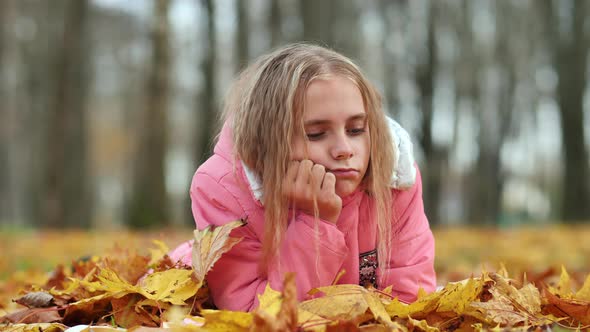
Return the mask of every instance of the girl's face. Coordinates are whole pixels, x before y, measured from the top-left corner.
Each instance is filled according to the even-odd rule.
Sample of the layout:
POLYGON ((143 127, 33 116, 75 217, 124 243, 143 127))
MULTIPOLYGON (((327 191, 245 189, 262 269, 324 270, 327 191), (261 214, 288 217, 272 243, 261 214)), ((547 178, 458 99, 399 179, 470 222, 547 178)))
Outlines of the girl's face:
POLYGON ((301 160, 305 158, 305 147, 307 146, 308 158, 315 164, 320 164, 336 176, 336 194, 342 197, 346 197, 357 189, 363 179, 368 167, 370 152, 370 134, 367 122, 367 116, 360 90, 351 80, 343 77, 335 76, 327 79, 315 79, 309 86, 305 94, 305 112, 303 116, 305 132, 301 133, 297 130, 295 135, 291 158, 293 160, 301 160))

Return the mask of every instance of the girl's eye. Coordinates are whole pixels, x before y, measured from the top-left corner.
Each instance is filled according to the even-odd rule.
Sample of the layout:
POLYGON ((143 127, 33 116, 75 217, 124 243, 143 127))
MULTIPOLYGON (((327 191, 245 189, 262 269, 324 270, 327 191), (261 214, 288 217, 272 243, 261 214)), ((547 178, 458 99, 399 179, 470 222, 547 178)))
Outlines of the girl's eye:
POLYGON ((324 135, 324 132, 319 132, 315 133, 308 133, 306 134, 308 139, 311 141, 318 140, 324 135))
POLYGON ((363 127, 361 128, 356 128, 350 129, 348 130, 349 134, 353 135, 359 135, 365 132, 365 128, 363 127))

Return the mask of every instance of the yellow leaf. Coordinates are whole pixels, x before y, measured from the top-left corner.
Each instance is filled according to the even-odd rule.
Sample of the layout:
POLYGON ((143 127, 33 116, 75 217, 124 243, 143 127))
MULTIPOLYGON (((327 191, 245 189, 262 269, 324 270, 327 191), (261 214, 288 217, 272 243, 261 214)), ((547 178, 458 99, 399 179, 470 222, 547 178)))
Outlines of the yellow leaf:
POLYGON ((153 240, 152 242, 158 247, 156 248, 151 248, 149 249, 151 258, 147 266, 151 266, 163 258, 169 251, 169 249, 167 245, 163 242, 159 240, 153 240))
POLYGON ((419 296, 417 300, 411 304, 407 304, 400 301, 396 298, 392 300, 392 301, 385 305, 385 309, 391 317, 398 317, 405 318, 409 316, 413 317, 419 313, 423 313, 425 316, 436 309, 441 295, 441 291, 429 294, 425 296, 419 296))
POLYGON ((483 280, 470 278, 459 282, 450 283, 442 289, 437 312, 444 312, 448 311, 457 313, 459 315, 463 314, 465 310, 470 308, 469 304, 472 302, 477 300, 483 288, 483 280))
POLYGON ((407 319, 409 320, 408 321, 412 327, 418 327, 421 331, 428 332, 438 332, 439 330, 438 328, 428 325, 427 321, 425 320, 417 320, 411 318, 411 317, 407 319))
POLYGON ((324 318, 333 319, 351 320, 360 315, 365 313, 368 308, 368 304, 363 297, 357 293, 355 294, 340 294, 322 297, 306 301, 300 303, 300 308, 313 314, 320 316, 324 318))
POLYGON ((201 310, 200 313, 205 320, 205 324, 198 331, 220 332, 231 331, 249 331, 250 327, 252 324, 252 314, 244 312, 240 312, 209 310, 201 310))
POLYGON ((4 331, 17 332, 37 332, 41 331, 46 332, 60 332, 66 330, 67 326, 57 323, 35 323, 33 324, 10 324, 8 325, 4 324, 0 324, 0 330, 4 331))
MULTIPOLYGON (((291 272, 285 275, 285 279, 283 285, 283 290, 278 300, 280 301, 280 310, 274 314, 270 314, 262 309, 260 306, 257 310, 253 312, 253 324, 250 328, 254 331, 293 331, 297 329, 298 320, 297 297, 297 291, 295 283, 295 274, 291 272)), ((274 297, 274 294, 268 294, 274 297)), ((278 302, 275 298, 275 303, 278 302)), ((270 289, 268 286, 266 290, 270 289)))
POLYGON ((192 263, 195 276, 199 281, 203 281, 207 273, 222 254, 230 250, 233 246, 241 241, 241 238, 232 238, 229 236, 232 230, 245 224, 244 222, 237 220, 215 228, 212 232, 209 226, 203 230, 194 230, 194 240, 192 256, 192 263))
POLYGON ((160 301, 167 302, 178 305, 184 305, 186 300, 196 294, 201 286, 201 282, 196 282, 191 278, 192 270, 176 269, 170 269, 164 271, 152 273, 142 280, 141 287, 138 292, 147 298, 156 301, 160 301))
POLYGON ((385 309, 383 304, 378 296, 374 293, 367 293, 362 295, 363 296, 367 304, 375 319, 379 322, 387 326, 393 330, 396 329, 388 313, 385 309))
POLYGON ((582 287, 578 291, 575 296, 575 298, 581 300, 590 301, 590 275, 588 275, 582 287))
POLYGON ((263 310, 269 314, 275 317, 279 312, 281 307, 282 301, 282 294, 279 292, 271 288, 269 283, 268 283, 263 294, 259 294, 258 297, 259 301, 259 305, 258 309, 263 310))
POLYGON ((541 307, 540 294, 537 288, 530 284, 525 285, 518 291, 514 286, 510 285, 506 279, 498 275, 490 274, 490 277, 496 282, 495 289, 499 291, 503 296, 508 298, 518 309, 530 314, 535 314, 541 311, 541 307))
POLYGON ((334 285, 319 287, 313 289, 308 292, 309 295, 315 295, 319 293, 323 293, 323 295, 328 296, 343 294, 364 294, 368 292, 368 290, 360 285, 350 284, 341 284, 339 285, 334 285))
POLYGON ((138 291, 138 287, 130 284, 126 281, 120 278, 115 272, 108 268, 102 268, 96 278, 100 281, 90 282, 82 279, 79 283, 89 291, 94 292, 101 291, 113 296, 121 297, 129 293, 136 292, 138 291))
POLYGON ((553 294, 558 295, 561 297, 564 297, 571 298, 572 294, 571 281, 570 277, 564 266, 562 264, 561 270, 561 274, 559 282, 557 286, 557 288, 549 287, 549 289, 553 294))
POLYGON ((490 277, 495 283, 493 287, 489 290, 493 297, 492 299, 486 302, 472 302, 471 306, 478 309, 483 315, 482 317, 473 316, 490 323, 494 323, 511 326, 522 323, 526 323, 535 326, 541 326, 551 324, 552 320, 541 313, 541 303, 539 291, 532 284, 528 284, 519 289, 517 289, 509 283, 507 279, 499 275, 491 273, 490 277))

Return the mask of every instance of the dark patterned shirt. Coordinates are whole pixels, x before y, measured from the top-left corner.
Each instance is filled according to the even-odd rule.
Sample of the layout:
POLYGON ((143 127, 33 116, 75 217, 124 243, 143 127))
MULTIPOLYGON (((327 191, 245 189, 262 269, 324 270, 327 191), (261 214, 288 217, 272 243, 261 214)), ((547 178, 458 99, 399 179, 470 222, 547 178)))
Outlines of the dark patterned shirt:
POLYGON ((371 251, 359 254, 359 285, 365 287, 371 285, 376 288, 377 288, 376 272, 378 267, 377 251, 376 249, 371 251))

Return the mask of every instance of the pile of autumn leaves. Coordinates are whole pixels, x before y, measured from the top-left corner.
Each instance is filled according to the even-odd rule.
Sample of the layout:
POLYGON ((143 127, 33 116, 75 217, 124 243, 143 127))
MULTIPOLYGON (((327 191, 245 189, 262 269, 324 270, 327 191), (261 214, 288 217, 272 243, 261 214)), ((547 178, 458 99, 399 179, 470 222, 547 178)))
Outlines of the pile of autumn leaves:
POLYGON ((483 330, 497 327, 528 330, 556 325, 578 329, 590 328, 590 275, 578 291, 573 292, 569 275, 563 268, 559 282, 553 285, 508 279, 507 272, 484 273, 479 277, 448 284, 443 288, 431 294, 419 294, 418 300, 411 304, 405 304, 392 297, 390 289, 380 290, 363 288, 357 285, 334 285, 310 290, 310 300, 298 303, 293 273, 286 275, 282 293, 268 287, 259 298, 260 306, 252 313, 209 309, 207 287, 203 283, 206 274, 223 253, 241 240, 229 236, 232 229, 240 226, 242 222, 234 222, 221 227, 196 232, 193 248, 193 267, 170 261, 164 244, 157 242, 149 257, 118 250, 117 256, 91 258, 85 261, 77 261, 69 268, 58 267, 45 285, 29 287, 23 296, 14 301, 27 308, 0 317, 0 329, 60 331, 79 324, 101 325, 114 330, 119 327, 132 329, 199 331, 386 331, 395 330, 408 331, 483 330))

